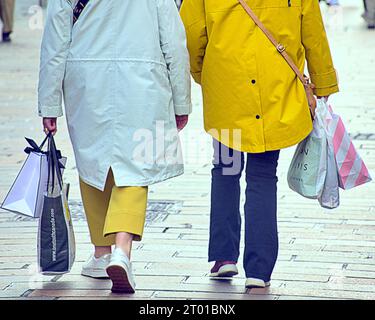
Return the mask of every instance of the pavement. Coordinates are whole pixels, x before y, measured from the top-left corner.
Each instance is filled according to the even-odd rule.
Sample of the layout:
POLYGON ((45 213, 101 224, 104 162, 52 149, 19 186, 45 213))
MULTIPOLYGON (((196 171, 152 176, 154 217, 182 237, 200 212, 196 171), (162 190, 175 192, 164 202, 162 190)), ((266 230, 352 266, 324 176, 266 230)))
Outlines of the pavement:
MULTIPOLYGON (((199 87, 193 85, 194 111, 188 127, 181 135, 186 164, 186 175, 151 188, 144 242, 135 244, 133 258, 138 288, 136 295, 115 295, 110 292, 111 281, 90 279, 80 276, 81 267, 92 251, 79 193, 77 176, 73 154, 64 119, 59 122, 57 144, 69 158, 64 180, 71 183, 70 205, 73 212, 77 244, 77 259, 71 273, 60 276, 42 276, 37 273, 36 256, 37 221, 0 210, 0 299, 212 299, 282 300, 291 299, 375 299, 375 184, 371 183, 351 191, 341 192, 341 207, 334 211, 323 210, 316 201, 304 199, 290 190, 287 185, 286 173, 295 148, 282 150, 279 171, 279 213, 280 253, 270 288, 246 291, 244 287, 245 277, 243 270, 233 281, 218 282, 208 279, 210 265, 207 260, 210 188, 210 173, 212 150, 210 138, 202 129, 202 101, 199 87)), ((38 141, 42 139, 41 122, 37 115, 36 97, 39 51, 43 12, 36 8, 37 0, 17 1, 16 25, 12 45, 0 44, 0 200, 4 199, 24 160, 25 135, 38 141)), ((375 47, 375 32, 368 30, 360 17, 362 12, 361 1, 341 0, 342 8, 329 8, 322 4, 322 8, 336 67, 339 73, 341 92, 331 99, 334 108, 344 119, 357 147, 371 171, 375 173, 375 97, 374 93, 375 47)))

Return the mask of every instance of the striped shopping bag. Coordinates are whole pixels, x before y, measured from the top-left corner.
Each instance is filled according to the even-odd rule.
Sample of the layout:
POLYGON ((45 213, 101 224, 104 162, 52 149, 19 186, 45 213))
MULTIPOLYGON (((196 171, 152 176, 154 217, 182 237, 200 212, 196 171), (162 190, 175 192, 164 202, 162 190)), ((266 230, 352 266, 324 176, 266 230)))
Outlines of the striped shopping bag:
POLYGON ((333 145, 338 171, 340 188, 347 190, 362 185, 371 181, 372 179, 368 170, 363 160, 355 148, 353 143, 345 127, 341 117, 339 115, 335 114, 331 106, 328 106, 331 118, 328 124, 328 129, 330 133, 328 137, 333 140, 328 142, 333 145))

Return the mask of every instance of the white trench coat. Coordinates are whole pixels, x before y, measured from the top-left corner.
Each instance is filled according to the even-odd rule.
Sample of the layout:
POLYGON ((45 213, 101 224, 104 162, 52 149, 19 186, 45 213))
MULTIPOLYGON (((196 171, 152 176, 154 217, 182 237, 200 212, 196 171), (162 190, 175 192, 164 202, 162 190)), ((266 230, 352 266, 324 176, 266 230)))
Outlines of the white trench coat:
POLYGON ((91 0, 73 27, 73 8, 78 0, 54 0, 49 2, 45 29, 42 44, 40 72, 38 109, 40 117, 59 117, 63 115, 62 103, 64 99, 66 117, 80 177, 85 183, 104 191, 108 171, 112 168, 117 186, 146 186, 183 174, 181 150, 176 127, 175 115, 186 115, 191 113, 190 70, 185 31, 174 0, 91 0))

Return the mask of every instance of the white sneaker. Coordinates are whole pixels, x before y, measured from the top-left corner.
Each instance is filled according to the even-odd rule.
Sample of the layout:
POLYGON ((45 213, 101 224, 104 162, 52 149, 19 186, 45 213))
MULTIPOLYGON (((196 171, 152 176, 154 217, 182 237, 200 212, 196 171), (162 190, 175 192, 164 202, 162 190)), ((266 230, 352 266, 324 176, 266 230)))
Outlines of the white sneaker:
POLYGON ((111 255, 112 254, 108 254, 96 259, 94 255, 93 254, 82 268, 82 270, 81 274, 88 277, 95 278, 99 278, 108 279, 108 275, 107 274, 106 269, 110 261, 111 255))
POLYGON ((112 281, 113 285, 112 288, 112 292, 117 293, 134 293, 136 284, 135 283, 133 274, 132 269, 132 265, 127 255, 120 248, 116 248, 112 254, 110 262, 106 270, 108 275, 112 281))
POLYGON ((271 284, 270 282, 266 282, 260 279, 254 278, 247 278, 246 283, 245 285, 247 289, 258 288, 265 288, 270 286, 271 284))

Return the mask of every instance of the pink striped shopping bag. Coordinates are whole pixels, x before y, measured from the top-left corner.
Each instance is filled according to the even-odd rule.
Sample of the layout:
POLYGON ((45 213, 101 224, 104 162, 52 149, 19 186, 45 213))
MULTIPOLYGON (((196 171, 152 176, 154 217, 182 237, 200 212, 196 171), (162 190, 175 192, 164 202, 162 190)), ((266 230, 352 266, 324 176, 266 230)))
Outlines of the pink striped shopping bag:
POLYGON ((329 107, 331 118, 328 125, 328 129, 330 132, 329 136, 333 141, 330 141, 333 145, 338 170, 339 180, 339 186, 343 189, 347 190, 362 185, 371 181, 372 179, 368 170, 364 162, 355 148, 353 143, 345 127, 341 117, 333 112, 331 105, 329 107))

